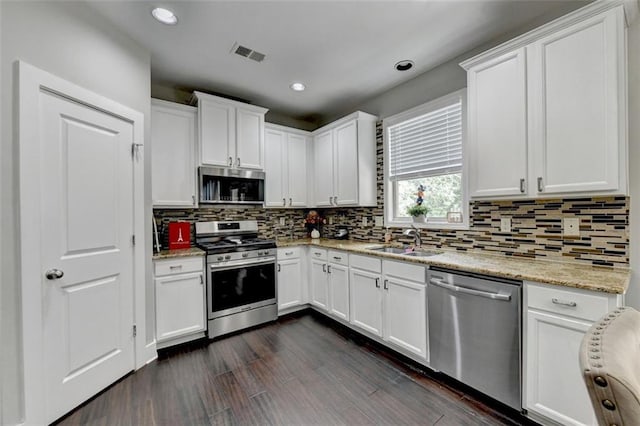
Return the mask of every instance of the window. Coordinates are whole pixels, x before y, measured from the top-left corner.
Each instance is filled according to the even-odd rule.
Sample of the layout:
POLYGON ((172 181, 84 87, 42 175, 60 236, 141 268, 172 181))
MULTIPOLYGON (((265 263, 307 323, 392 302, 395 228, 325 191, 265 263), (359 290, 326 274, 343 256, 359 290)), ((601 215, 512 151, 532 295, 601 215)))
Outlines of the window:
POLYGON ((413 219, 407 212, 407 208, 416 205, 419 189, 424 188, 424 192, 422 205, 429 209, 424 227, 445 228, 466 228, 468 224, 468 205, 464 159, 465 90, 461 90, 391 117, 384 120, 385 156, 385 222, 389 225, 401 226, 413 223, 413 219))

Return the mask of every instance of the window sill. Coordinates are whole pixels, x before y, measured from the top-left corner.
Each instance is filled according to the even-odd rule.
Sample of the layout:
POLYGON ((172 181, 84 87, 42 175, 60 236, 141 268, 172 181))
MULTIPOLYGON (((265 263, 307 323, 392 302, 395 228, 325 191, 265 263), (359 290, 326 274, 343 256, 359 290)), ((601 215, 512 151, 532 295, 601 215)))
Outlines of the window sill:
POLYGON ((459 223, 435 222, 415 223, 411 221, 403 221, 396 220, 392 221, 385 221, 385 227, 410 228, 413 226, 420 229, 440 229, 463 230, 469 230, 469 224, 465 222, 459 223))

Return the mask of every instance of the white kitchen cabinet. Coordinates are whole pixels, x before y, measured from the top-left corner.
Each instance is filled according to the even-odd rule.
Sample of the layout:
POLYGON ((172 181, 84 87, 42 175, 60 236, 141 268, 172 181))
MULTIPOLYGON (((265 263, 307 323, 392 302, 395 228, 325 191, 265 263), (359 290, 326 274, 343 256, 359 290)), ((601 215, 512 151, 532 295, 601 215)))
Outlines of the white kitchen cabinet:
POLYGON ((157 347, 160 348, 202 337, 206 329, 206 307, 203 256, 163 259, 154 260, 154 279, 156 303, 156 333, 157 347))
POLYGON ((527 162, 526 56, 524 47, 478 64, 468 70, 468 112, 469 116, 468 153, 470 194, 474 197, 485 197, 526 194, 527 162))
POLYGON ((198 105, 198 111, 200 158, 200 165, 264 170, 264 119, 267 109, 195 91, 194 95, 198 105))
POLYGON ((541 197, 583 194, 627 194, 626 67, 625 26, 623 7, 604 2, 596 2, 460 64, 468 71, 468 142, 470 189, 472 197, 541 197))
POLYGON ((310 139, 310 133, 267 123, 265 127, 265 207, 288 207, 299 208, 308 206, 308 176, 309 170, 308 163, 310 139))
POLYGON ((196 162, 195 158, 196 142, 196 126, 197 108, 160 100, 151 99, 151 144, 152 202, 154 207, 173 208, 196 208, 196 162))
POLYGON ((304 299, 303 286, 305 282, 303 279, 303 263, 301 255, 301 249, 297 247, 278 248, 277 253, 278 270, 277 279, 278 291, 277 295, 278 305, 278 313, 291 312, 292 308, 301 307, 304 303, 304 299))
POLYGON ((312 305, 325 311, 328 311, 328 288, 327 265, 327 250, 315 248, 310 249, 310 261, 309 265, 310 269, 310 280, 309 284, 310 298, 310 302, 312 305))
POLYGON ((560 288, 543 284, 525 283, 527 306, 525 323, 525 408, 533 413, 566 425, 597 425, 596 420, 582 376, 578 359, 581 340, 588 329, 595 321, 614 308, 623 304, 622 296, 565 288, 560 288))
POLYGON ((375 127, 376 117, 362 112, 357 112, 321 128, 314 132, 315 205, 319 207, 344 206, 375 206, 377 201, 376 196, 376 142, 375 127))
POLYGON ((349 321, 349 303, 350 299, 349 290, 349 277, 348 254, 341 252, 332 250, 328 252, 328 262, 327 266, 328 280, 328 298, 329 296, 328 310, 329 314, 345 321, 349 321))
POLYGON ((384 328, 383 338, 387 341, 428 361, 427 332, 427 301, 425 268, 421 266, 384 260, 383 265, 383 306, 384 328))
POLYGON ((350 321, 353 325, 362 329, 376 336, 382 337, 382 297, 381 286, 382 278, 380 272, 374 272, 353 268, 350 269, 350 321))

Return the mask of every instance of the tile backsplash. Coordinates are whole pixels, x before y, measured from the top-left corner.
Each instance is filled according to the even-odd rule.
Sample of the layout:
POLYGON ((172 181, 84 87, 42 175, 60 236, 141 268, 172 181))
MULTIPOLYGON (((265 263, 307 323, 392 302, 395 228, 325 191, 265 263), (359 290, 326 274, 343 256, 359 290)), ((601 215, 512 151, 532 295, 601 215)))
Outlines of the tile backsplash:
MULTIPOLYGON (((474 201, 470 203, 470 230, 459 230, 431 229, 422 231, 423 244, 466 251, 485 251, 508 256, 579 262, 596 265, 629 267, 629 200, 627 196, 536 200, 474 201), (580 219, 580 237, 567 237, 562 235, 562 221, 563 217, 576 217, 580 219), (503 216, 511 218, 512 233, 500 233, 500 220, 503 216)), ((173 220, 185 220, 190 222, 216 220, 258 220, 260 235, 267 238, 306 237, 303 221, 308 209, 268 209, 252 207, 213 208, 194 209, 154 209, 154 215, 162 227, 173 220), (285 226, 280 225, 280 218, 285 218, 285 226)), ((382 127, 379 121, 377 128, 377 161, 378 165, 377 190, 377 207, 362 208, 318 209, 324 217, 332 217, 334 224, 323 226, 323 236, 330 237, 338 227, 348 227, 351 239, 383 242, 386 228, 374 226, 374 217, 383 215, 383 163, 382 127), (367 217, 368 226, 362 226, 362 217, 367 217)), ((395 241, 411 242, 409 238, 402 235, 402 228, 390 228, 395 241)))

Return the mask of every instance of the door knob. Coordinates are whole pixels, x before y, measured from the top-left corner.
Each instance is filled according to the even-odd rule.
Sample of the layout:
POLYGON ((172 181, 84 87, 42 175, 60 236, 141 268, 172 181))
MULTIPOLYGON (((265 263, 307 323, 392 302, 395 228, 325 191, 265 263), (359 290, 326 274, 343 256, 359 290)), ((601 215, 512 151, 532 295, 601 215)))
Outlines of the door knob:
POLYGON ((50 269, 45 272, 45 277, 49 280, 54 280, 62 278, 64 276, 64 272, 62 270, 54 269, 50 269))

